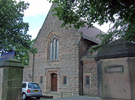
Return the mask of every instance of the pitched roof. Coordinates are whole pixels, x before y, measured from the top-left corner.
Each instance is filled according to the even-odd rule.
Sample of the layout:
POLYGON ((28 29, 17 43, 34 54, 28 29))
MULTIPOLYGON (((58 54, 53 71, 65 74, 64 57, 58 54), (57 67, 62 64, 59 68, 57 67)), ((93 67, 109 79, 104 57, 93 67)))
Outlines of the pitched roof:
MULTIPOLYGON (((96 35, 102 33, 100 32, 104 33, 102 31, 95 27, 91 28, 90 27, 89 29, 87 24, 85 24, 85 27, 78 29, 77 32, 82 32, 82 38, 88 40, 97 44, 100 44, 102 42, 100 40, 95 38, 96 35)), ((46 21, 47 17, 52 16, 52 14, 55 12, 52 12, 52 8, 53 9, 58 5, 55 3, 53 4, 52 5, 50 9, 44 22, 42 27, 43 27, 46 21)), ((84 21, 82 19, 79 20, 84 21)), ((40 33, 41 29, 40 29, 39 33, 40 33)), ((40 34, 38 34, 38 35, 39 35, 40 34)), ((37 37, 38 37, 38 36, 37 35, 37 37)))
POLYGON ((97 38, 95 38, 96 35, 101 33, 105 33, 103 32, 94 26, 92 28, 88 28, 88 26, 89 25, 85 24, 85 27, 79 29, 76 31, 82 32, 82 38, 85 39, 86 39, 95 43, 99 44, 102 42, 97 38))

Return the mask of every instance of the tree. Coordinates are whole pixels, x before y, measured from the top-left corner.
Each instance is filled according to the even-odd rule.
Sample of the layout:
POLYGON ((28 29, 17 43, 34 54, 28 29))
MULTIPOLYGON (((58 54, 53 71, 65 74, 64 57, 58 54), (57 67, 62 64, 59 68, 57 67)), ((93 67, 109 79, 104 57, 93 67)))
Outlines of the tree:
POLYGON ((31 36, 27 34, 28 28, 29 27, 28 23, 23 22, 24 10, 26 10, 28 8, 29 4, 24 2, 25 1, 17 2, 14 0, 0 0, 0 51, 3 53, 14 51, 15 51, 16 55, 16 58, 22 60, 22 57, 29 51, 33 51, 34 49, 35 48, 31 47, 31 36))
POLYGON ((52 10, 56 12, 53 14, 59 18, 59 20, 63 20, 63 22, 62 26, 65 26, 69 24, 74 26, 76 28, 85 27, 86 23, 89 27, 92 27, 94 23, 98 23, 100 25, 104 25, 102 24, 110 22, 114 24, 113 27, 108 30, 107 34, 100 34, 96 36, 101 39, 101 44, 94 47, 93 49, 97 50, 100 47, 107 44, 116 39, 120 38, 124 39, 128 41, 134 41, 135 43, 135 0, 50 0, 50 2, 56 3, 59 5, 52 10), (79 21, 80 18, 84 19, 82 20, 84 21, 79 21))
MULTIPOLYGON (((22 61, 23 65, 28 65, 29 63, 29 53, 31 52, 33 54, 37 53, 37 50, 38 49, 34 48, 33 47, 35 41, 35 39, 33 39, 30 44, 32 44, 30 46, 32 50, 27 50, 23 53, 22 54, 20 60, 22 61)), ((17 56, 20 57, 20 55, 17 56)))

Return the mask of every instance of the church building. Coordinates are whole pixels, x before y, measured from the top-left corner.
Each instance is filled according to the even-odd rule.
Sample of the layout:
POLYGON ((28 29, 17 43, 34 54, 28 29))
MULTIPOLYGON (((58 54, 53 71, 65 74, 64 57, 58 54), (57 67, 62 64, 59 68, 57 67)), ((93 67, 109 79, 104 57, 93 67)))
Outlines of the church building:
POLYGON ((69 93, 73 93, 83 95, 81 94, 88 95, 92 95, 97 96, 98 89, 97 88, 97 65, 95 60, 94 59, 95 53, 91 55, 90 54, 88 50, 93 46, 99 44, 100 42, 99 40, 94 38, 97 34, 100 34, 100 30, 95 27, 91 28, 86 27, 78 29, 72 28, 74 27, 66 29, 65 27, 61 28, 60 27, 63 21, 59 21, 57 17, 56 16, 52 16, 53 12, 51 10, 56 6, 58 6, 56 4, 52 4, 52 6, 44 22, 42 27, 39 32, 34 44, 34 47, 37 48, 37 53, 33 55, 34 54, 29 54, 29 66, 25 68, 24 69, 23 81, 33 81, 38 83, 41 87, 43 92, 47 92, 48 93, 52 91, 56 91, 58 93, 62 92, 69 93))

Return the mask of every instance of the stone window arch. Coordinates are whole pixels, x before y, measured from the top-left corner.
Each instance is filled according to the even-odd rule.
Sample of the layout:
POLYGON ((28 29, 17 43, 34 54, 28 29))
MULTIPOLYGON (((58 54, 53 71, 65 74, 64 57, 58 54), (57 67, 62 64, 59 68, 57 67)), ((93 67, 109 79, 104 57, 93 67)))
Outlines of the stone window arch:
POLYGON ((52 61, 53 60, 57 60, 59 57, 59 36, 57 34, 51 33, 48 38, 49 39, 48 42, 48 50, 49 48, 48 52, 49 50, 48 55, 48 60, 52 61))

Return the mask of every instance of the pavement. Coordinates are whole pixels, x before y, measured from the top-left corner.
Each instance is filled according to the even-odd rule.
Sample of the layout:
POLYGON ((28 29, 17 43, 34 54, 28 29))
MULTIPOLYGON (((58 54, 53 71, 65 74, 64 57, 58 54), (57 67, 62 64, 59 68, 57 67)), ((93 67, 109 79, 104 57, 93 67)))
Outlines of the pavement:
MULTIPOLYGON (((52 92, 48 94, 43 93, 45 94, 43 95, 49 96, 53 96, 53 99, 49 98, 51 99, 47 98, 47 100, 98 100, 98 97, 82 96, 78 96, 78 95, 74 93, 74 95, 71 94, 73 93, 64 93, 60 94, 62 93, 52 92), (63 98, 61 98, 62 95, 63 98)), ((40 100, 45 100, 45 98, 41 98, 40 100)))
POLYGON ((73 95, 70 93, 66 94, 68 93, 61 93, 63 94, 55 92, 50 92, 52 93, 43 93, 43 95, 40 99, 32 98, 27 98, 26 100, 98 100, 98 97, 82 96, 79 96, 75 94, 73 95), (63 98, 61 98, 62 95, 63 98), (52 98, 53 95, 53 99, 52 98))
MULTIPOLYGON (((98 97, 94 97, 80 96, 72 96, 74 97, 69 97, 59 98, 49 99, 45 99, 41 98, 40 100, 98 100, 98 97)), ((35 98, 27 98, 29 99, 25 99, 28 100, 38 100, 35 98)))
POLYGON ((60 98, 48 99, 46 100, 98 100, 98 97, 93 97, 81 96, 74 96, 72 97, 68 97, 60 98))

